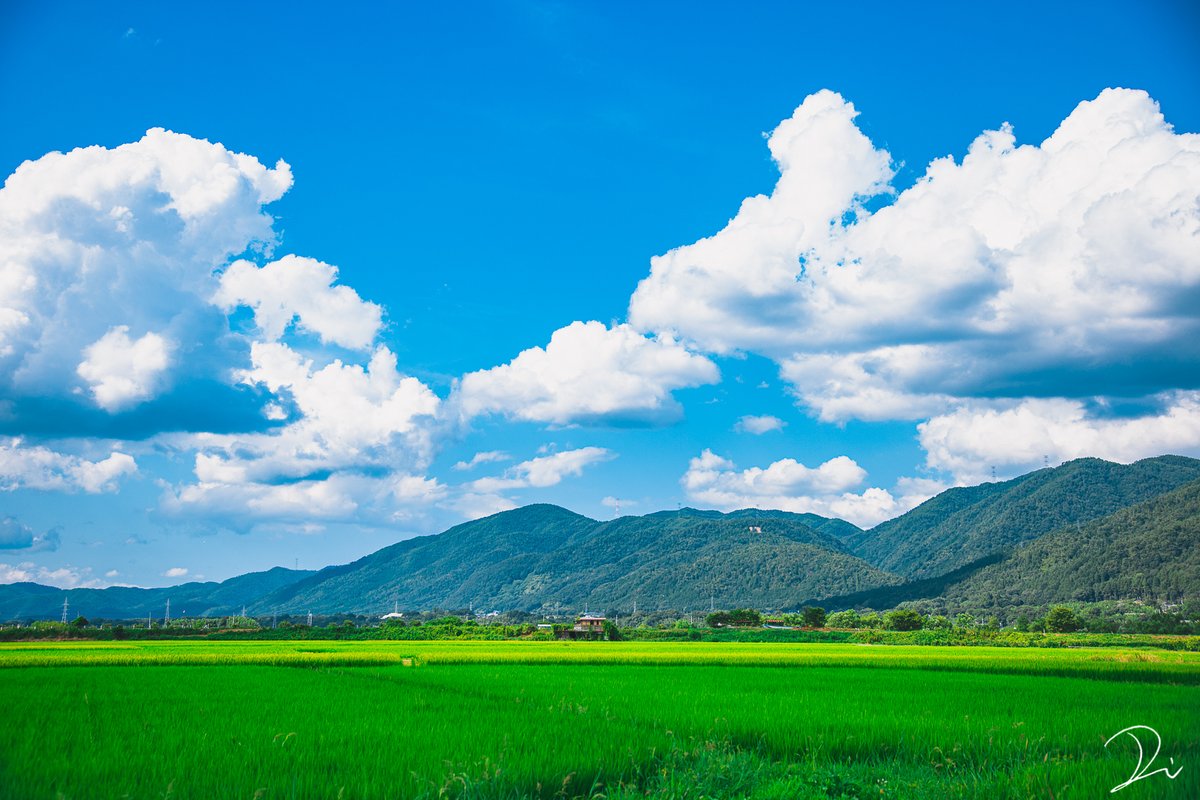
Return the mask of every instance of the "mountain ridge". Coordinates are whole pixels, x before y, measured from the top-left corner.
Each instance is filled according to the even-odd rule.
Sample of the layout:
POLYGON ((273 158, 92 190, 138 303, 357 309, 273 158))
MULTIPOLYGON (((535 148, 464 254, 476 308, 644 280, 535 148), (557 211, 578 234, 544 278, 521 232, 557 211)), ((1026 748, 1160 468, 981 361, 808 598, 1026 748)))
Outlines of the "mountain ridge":
MULTIPOLYGON (((564 614, 589 604, 596 607, 686 610, 714 605, 784 609, 807 603, 888 607, 904 602, 960 594, 985 583, 995 595, 1006 559, 1032 557, 1031 545, 1044 541, 1063 557, 1069 529, 1090 526, 1200 482, 1200 460, 1164 455, 1126 465, 1084 458, 1005 481, 950 489, 898 517, 866 531, 840 519, 775 510, 741 509, 729 512, 684 508, 600 521, 551 504, 533 504, 456 525, 440 533, 401 540, 354 561, 310 572, 275 568, 226 580, 157 588, 60 589, 33 584, 0 585, 0 619, 55 618, 68 594, 72 609, 87 616, 128 619, 161 614, 168 595, 176 612, 195 616, 236 614, 244 604, 253 613, 378 613, 401 604, 406 610, 468 607, 564 614)), ((1158 517, 1125 515, 1127 536, 1152 551, 1141 569, 1152 578, 1124 581, 1121 562, 1102 561, 1120 591, 1143 591, 1162 578, 1194 595, 1200 593, 1200 574, 1153 566, 1157 548, 1177 554, 1179 542, 1156 534, 1158 517)), ((1200 490, 1179 495, 1185 517, 1188 502, 1200 507, 1200 490)), ((1055 592, 1076 586, 1060 574, 1055 592)))

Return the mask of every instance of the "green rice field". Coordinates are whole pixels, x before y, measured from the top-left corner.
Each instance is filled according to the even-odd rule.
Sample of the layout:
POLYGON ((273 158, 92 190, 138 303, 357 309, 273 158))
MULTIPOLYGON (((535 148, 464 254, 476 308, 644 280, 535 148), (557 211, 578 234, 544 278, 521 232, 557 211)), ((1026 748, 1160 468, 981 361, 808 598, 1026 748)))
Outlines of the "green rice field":
POLYGON ((177 641, 0 644, 0 797, 7 798, 509 798, 532 797, 779 798, 1191 798, 1200 797, 1200 653, 1111 649, 950 648, 768 643, 177 641), (1167 766, 1177 777, 1154 773, 1110 795, 1137 768, 1137 744, 1129 734, 1104 742, 1133 724, 1151 726, 1162 738, 1162 753, 1148 766, 1154 743, 1142 729, 1145 774, 1167 766))

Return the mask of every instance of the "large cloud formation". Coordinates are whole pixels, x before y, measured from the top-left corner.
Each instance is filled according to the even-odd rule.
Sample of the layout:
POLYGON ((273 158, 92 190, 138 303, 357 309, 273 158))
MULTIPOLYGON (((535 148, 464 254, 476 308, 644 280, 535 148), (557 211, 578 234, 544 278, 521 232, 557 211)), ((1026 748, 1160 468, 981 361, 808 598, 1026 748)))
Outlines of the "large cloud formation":
POLYGON ((759 351, 778 360, 804 402, 826 419, 921 418, 961 397, 1086 396, 1120 388, 1143 393, 1196 386, 1200 368, 1200 135, 1175 133, 1151 98, 1141 91, 1107 90, 1093 101, 1081 103, 1044 143, 1018 146, 1009 126, 977 137, 961 164, 948 157, 934 161, 917 184, 872 215, 860 203, 890 188, 889 155, 871 145, 854 123, 855 107, 830 91, 812 95, 768 139, 782 175, 771 197, 749 197, 724 231, 657 258, 630 302, 630 320, 638 329, 671 332, 707 351, 759 351))
MULTIPOLYGON (((1200 135, 1175 132, 1146 92, 1111 88, 1077 107, 1041 145, 1019 145, 1009 125, 977 137, 960 163, 948 156, 932 162, 921 179, 873 214, 862 207, 869 198, 894 192, 890 154, 873 146, 855 124, 855 106, 828 90, 810 96, 767 140, 781 175, 771 195, 748 198, 728 225, 715 235, 657 257, 631 299, 629 317, 634 328, 675 336, 693 348, 715 353, 750 351, 773 357, 802 404, 824 421, 928 419, 921 441, 938 443, 929 465, 968 475, 945 450, 963 437, 947 433, 951 426, 979 427, 977 414, 962 409, 997 400, 1129 398, 1200 387, 1200 135)), ((1159 421, 1156 442, 1162 448, 1196 445, 1171 411, 1159 421)), ((1081 441, 1063 452, 1089 449, 1081 441)))
POLYGON ((281 197, 293 180, 286 162, 269 169, 255 159, 191 137, 155 128, 137 142, 110 149, 96 146, 48 155, 21 165, 0 188, 0 395, 10 402, 19 398, 75 398, 111 413, 126 410, 165 392, 181 375, 217 377, 223 367, 225 315, 208 301, 217 287, 217 270, 233 255, 274 242, 273 220, 261 207, 281 197))

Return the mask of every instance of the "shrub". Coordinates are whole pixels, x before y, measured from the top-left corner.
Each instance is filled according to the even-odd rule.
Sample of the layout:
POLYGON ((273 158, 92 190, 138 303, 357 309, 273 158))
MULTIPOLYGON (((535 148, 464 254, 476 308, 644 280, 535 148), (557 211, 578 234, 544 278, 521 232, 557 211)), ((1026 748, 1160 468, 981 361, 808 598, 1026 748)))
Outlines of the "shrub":
POLYGON ((911 631, 918 630, 922 627, 923 617, 916 611, 909 609, 898 609, 887 612, 884 616, 885 627, 889 630, 902 631, 911 631))

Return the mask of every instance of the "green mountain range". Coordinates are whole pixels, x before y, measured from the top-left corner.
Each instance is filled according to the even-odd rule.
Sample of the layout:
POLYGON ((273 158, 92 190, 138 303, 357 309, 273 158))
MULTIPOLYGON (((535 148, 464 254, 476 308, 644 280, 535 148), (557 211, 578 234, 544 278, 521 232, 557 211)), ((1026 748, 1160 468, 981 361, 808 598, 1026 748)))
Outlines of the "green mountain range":
POLYGON ((1073 460, 1053 469, 1044 469, 1004 482, 949 489, 903 515, 846 539, 852 551, 874 566, 912 579, 933 578, 1065 526, 1097 519, 1200 478, 1200 460, 1176 456, 1161 456, 1123 465, 1092 458, 1073 460))
POLYGON ((687 509, 599 522, 551 505, 532 505, 460 525, 438 535, 398 543, 348 565, 327 569, 272 593, 253 606, 258 613, 311 611, 324 613, 402 608, 464 608, 545 611, 611 607, 684 610, 737 604, 777 609, 802 600, 898 583, 900 578, 867 565, 826 529, 844 533, 850 524, 810 515, 745 511, 725 514, 687 509))
POLYGON ((1054 602, 1135 599, 1164 603, 1195 599, 1200 589, 1200 479, 1166 494, 1119 511, 1101 519, 1049 533, 1013 550, 1002 559, 945 588, 939 595, 948 605, 993 608, 1046 605, 1054 602))
POLYGON ((313 572, 276 567, 266 571, 240 575, 222 582, 192 582, 165 588, 110 587, 103 589, 76 589, 66 590, 25 582, 0 586, 0 620, 25 619, 57 619, 61 613, 64 599, 69 601, 69 616, 73 618, 79 615, 93 618, 112 619, 144 618, 149 614, 160 620, 164 615, 167 599, 171 601, 173 618, 233 615, 275 589, 290 584, 313 572))
POLYGON ((1007 481, 952 489, 869 531, 818 515, 746 509, 729 513, 684 509, 600 522, 552 505, 532 505, 458 525, 442 533, 401 541, 356 561, 315 572, 275 569, 215 583, 193 583, 165 589, 125 588, 61 590, 29 583, 0 586, 0 619, 57 618, 66 594, 75 613, 104 618, 160 617, 168 596, 178 617, 235 614, 245 605, 251 613, 380 613, 391 610, 466 609, 572 613, 584 609, 701 610, 714 606, 788 610, 804 604, 889 608, 907 600, 934 600, 959 607, 985 608, 1108 599, 1171 601, 1200 598, 1200 460, 1164 455, 1125 465, 1084 458, 1007 481))

